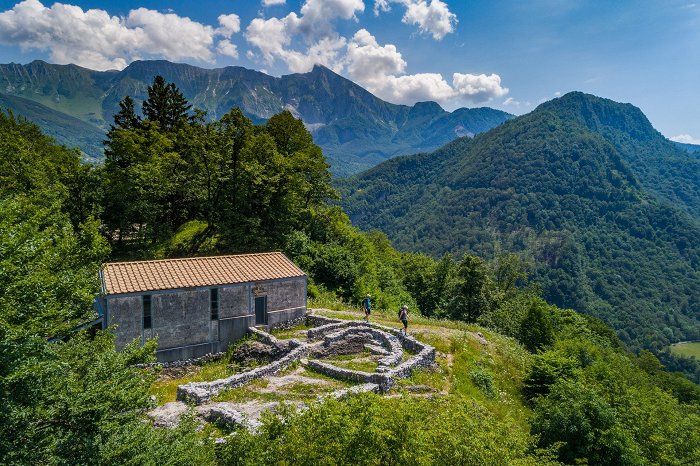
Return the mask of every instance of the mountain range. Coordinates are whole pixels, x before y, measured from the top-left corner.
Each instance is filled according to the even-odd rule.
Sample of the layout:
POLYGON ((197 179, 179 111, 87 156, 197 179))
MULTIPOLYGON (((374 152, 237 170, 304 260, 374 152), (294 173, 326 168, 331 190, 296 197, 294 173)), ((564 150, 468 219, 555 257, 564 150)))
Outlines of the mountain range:
POLYGON ((383 230, 399 249, 425 252, 437 257, 446 252, 493 257, 500 252, 516 252, 527 259, 549 302, 598 316, 611 325, 631 348, 659 348, 671 342, 700 336, 700 155, 683 150, 657 132, 637 107, 577 92, 544 103, 532 112, 513 119, 472 139, 461 138, 434 152, 396 158, 339 183, 344 199, 342 204, 354 223, 362 228, 383 230))
POLYGON ((157 74, 176 84, 193 106, 206 111, 209 119, 220 118, 233 107, 240 107, 246 116, 258 123, 285 109, 302 119, 312 133, 316 143, 321 146, 335 174, 344 175, 358 172, 394 156, 433 150, 458 137, 474 135, 492 128, 513 117, 508 113, 489 108, 461 108, 449 113, 434 102, 421 102, 411 106, 391 104, 378 98, 359 86, 322 66, 315 66, 311 72, 276 77, 241 67, 208 69, 162 61, 137 61, 120 71, 94 71, 74 65, 55 65, 37 60, 25 65, 15 64, 0 65, 0 106, 37 123, 46 133, 57 137, 60 143, 78 147, 89 157, 99 159, 102 155, 102 141, 122 98, 128 95, 134 98, 138 108, 147 95, 146 90, 157 74))

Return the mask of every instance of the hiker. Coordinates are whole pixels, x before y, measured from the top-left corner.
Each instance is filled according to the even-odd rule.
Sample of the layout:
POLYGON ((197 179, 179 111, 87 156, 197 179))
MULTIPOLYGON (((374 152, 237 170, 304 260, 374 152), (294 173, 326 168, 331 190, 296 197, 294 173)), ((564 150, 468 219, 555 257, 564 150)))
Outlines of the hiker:
POLYGON ((403 305, 399 311, 398 316, 404 326, 403 333, 407 336, 408 318, 408 307, 407 305, 403 305))
POLYGON ((365 314, 365 316, 364 321, 368 321, 370 313, 371 313, 371 297, 370 293, 368 293, 362 302, 362 304, 365 314))

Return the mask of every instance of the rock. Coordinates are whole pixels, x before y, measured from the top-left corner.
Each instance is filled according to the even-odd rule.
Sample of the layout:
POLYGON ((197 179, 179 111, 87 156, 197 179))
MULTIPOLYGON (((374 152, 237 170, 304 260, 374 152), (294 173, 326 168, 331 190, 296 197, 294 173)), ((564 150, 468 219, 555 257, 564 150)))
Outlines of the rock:
POLYGON ((265 361, 269 362, 280 356, 284 351, 283 349, 257 341, 247 341, 240 345, 231 355, 231 362, 243 365, 248 365, 253 362, 265 361))
POLYGON ((483 345, 488 345, 488 341, 487 341, 484 336, 481 332, 477 332, 474 334, 478 341, 483 345))
POLYGON ((154 426, 159 427, 173 428, 179 424, 181 415, 187 411, 188 407, 185 403, 177 401, 164 404, 149 412, 147 415, 152 419, 154 426))
POLYGON ((405 387, 406 391, 413 393, 433 393, 438 391, 434 388, 426 385, 420 384, 416 384, 418 385, 409 385, 405 387))
POLYGON ((368 350, 374 354, 385 356, 391 354, 386 349, 381 346, 380 346, 373 344, 365 344, 364 347, 368 350))

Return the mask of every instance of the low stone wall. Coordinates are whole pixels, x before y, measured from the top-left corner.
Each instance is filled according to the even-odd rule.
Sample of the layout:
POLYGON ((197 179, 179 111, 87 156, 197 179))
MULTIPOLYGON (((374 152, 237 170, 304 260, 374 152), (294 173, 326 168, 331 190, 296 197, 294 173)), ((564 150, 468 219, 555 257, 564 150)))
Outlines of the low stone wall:
POLYGON ((278 339, 272 335, 266 332, 260 330, 254 327, 249 327, 248 332, 250 333, 263 343, 273 346, 278 347, 279 343, 278 339))
POLYGON ((198 408, 203 418, 207 421, 216 424, 222 425, 231 428, 241 426, 246 428, 252 432, 256 432, 261 425, 261 423, 254 419, 250 419, 239 411, 229 406, 225 403, 214 403, 203 408, 198 408))
POLYGON ((270 330, 274 329, 279 330, 283 330, 291 328, 303 323, 307 323, 307 315, 303 315, 303 316, 290 320, 277 323, 269 327, 270 330))
POLYGON ((156 367, 163 368, 171 368, 192 365, 201 365, 207 362, 219 359, 227 354, 224 352, 220 352, 216 353, 209 353, 203 356, 196 358, 166 362, 156 362, 152 363, 136 364, 131 367, 137 368, 152 368, 156 367))
MULTIPOLYGON (((396 337, 385 332, 374 328, 364 322, 349 321, 354 325, 347 325, 342 329, 324 336, 324 346, 330 346, 345 338, 350 334, 366 334, 369 338, 379 340, 384 347, 389 351, 389 354, 379 360, 378 363, 382 368, 399 365, 403 358, 403 352, 401 344, 396 337)), ((338 325, 332 323, 331 325, 338 325)))
POLYGON ((332 321, 310 329, 307 332, 307 337, 309 341, 321 340, 326 334, 331 333, 350 327, 364 327, 369 328, 370 324, 363 321, 349 321, 332 320, 332 321))
POLYGON ((227 378, 209 382, 192 382, 178 386, 177 393, 177 400, 191 402, 197 405, 203 404, 224 390, 239 387, 259 378, 272 375, 288 367, 291 363, 300 359, 308 353, 308 346, 292 338, 289 343, 291 351, 279 359, 265 366, 259 367, 243 373, 237 374, 227 378))
POLYGON ((379 385, 371 383, 367 383, 335 391, 330 393, 331 394, 323 395, 319 398, 319 401, 322 401, 327 398, 331 398, 340 399, 352 395, 363 393, 367 393, 371 392, 378 393, 380 389, 379 385))
MULTIPOLYGON (((345 321, 312 315, 307 315, 307 322, 319 326, 309 329, 307 334, 310 341, 324 338, 324 345, 332 345, 351 334, 366 333, 369 339, 377 339, 389 350, 389 354, 379 360, 379 366, 376 372, 370 373, 342 368, 316 360, 309 360, 306 365, 317 372, 346 381, 376 385, 379 392, 386 392, 394 385, 394 378, 408 378, 416 368, 427 367, 434 363, 436 353, 434 348, 400 332, 396 329, 362 321, 345 321), (402 363, 404 348, 417 354, 402 363)), ((196 382, 180 385, 177 390, 177 400, 188 401, 200 406, 225 389, 236 388, 256 379, 277 373, 309 353, 309 345, 294 339, 285 342, 289 352, 279 359, 267 365, 223 379, 210 382, 196 382)), ((277 347, 282 343, 274 336, 252 327, 248 330, 262 342, 277 347)))
POLYGON ((319 327, 331 323, 337 323, 342 321, 339 319, 335 319, 313 314, 307 314, 305 318, 306 318, 306 324, 315 327, 319 327))
POLYGON ((359 382, 365 384, 375 384, 379 386, 379 390, 383 392, 389 390, 393 384, 393 379, 389 374, 375 372, 371 373, 343 368, 316 360, 310 360, 305 364, 315 371, 334 378, 351 382, 359 382))

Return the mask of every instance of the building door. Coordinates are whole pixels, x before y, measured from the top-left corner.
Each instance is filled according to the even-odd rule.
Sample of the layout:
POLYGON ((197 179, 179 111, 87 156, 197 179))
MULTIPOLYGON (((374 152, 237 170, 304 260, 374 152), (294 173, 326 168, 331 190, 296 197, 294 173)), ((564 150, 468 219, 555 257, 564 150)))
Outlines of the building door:
POLYGON ((263 325, 267 324, 267 296, 255 297, 255 316, 256 320, 255 325, 263 325))

